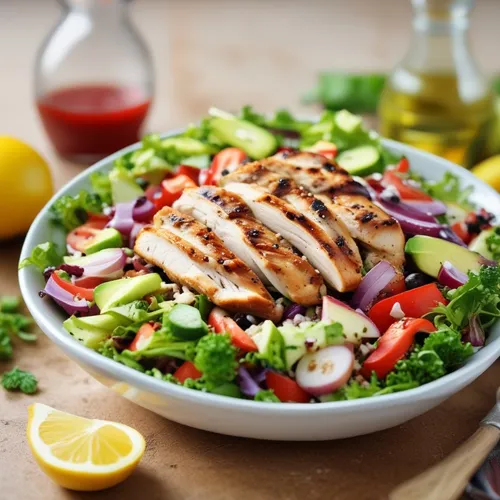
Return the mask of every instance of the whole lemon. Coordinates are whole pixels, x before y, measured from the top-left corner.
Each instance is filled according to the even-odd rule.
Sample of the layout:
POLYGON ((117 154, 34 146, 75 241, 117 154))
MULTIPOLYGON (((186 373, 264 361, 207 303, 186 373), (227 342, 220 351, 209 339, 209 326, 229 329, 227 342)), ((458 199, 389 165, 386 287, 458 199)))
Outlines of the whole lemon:
POLYGON ((53 194, 53 185, 49 168, 44 159, 32 148, 20 140, 7 136, 0 136, 0 239, 6 239, 21 235, 27 231, 36 215, 47 202, 53 194))

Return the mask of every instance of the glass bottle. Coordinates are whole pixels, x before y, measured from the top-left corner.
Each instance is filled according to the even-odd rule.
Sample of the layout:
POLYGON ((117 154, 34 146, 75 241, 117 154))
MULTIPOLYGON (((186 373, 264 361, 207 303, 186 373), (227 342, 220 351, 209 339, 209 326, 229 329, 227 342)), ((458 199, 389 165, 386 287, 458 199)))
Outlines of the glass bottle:
POLYGON ((458 164, 470 167, 486 156, 485 143, 493 116, 493 97, 488 82, 480 73, 469 49, 468 38, 469 17, 473 6, 473 0, 412 0, 414 12, 412 40, 407 54, 391 74, 381 97, 379 112, 382 135, 414 146, 444 157, 458 164))
POLYGON ((128 0, 58 0, 63 8, 62 17, 41 47, 37 58, 35 72, 35 98, 41 120, 49 137, 58 153, 63 157, 79 163, 90 163, 139 140, 141 127, 149 110, 153 94, 153 70, 150 54, 142 39, 132 25, 128 15, 128 0))

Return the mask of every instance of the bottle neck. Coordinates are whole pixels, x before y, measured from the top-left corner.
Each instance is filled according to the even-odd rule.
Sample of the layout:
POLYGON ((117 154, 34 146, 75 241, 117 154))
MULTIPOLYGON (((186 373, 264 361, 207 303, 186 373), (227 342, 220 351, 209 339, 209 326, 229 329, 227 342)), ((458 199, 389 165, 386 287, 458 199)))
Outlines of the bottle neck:
POLYGON ((475 70, 475 64, 469 49, 468 35, 469 19, 472 7, 472 0, 412 0, 414 9, 413 26, 413 35, 410 47, 405 60, 406 64, 418 71, 439 72, 454 72, 461 71, 460 66, 467 72, 475 70))

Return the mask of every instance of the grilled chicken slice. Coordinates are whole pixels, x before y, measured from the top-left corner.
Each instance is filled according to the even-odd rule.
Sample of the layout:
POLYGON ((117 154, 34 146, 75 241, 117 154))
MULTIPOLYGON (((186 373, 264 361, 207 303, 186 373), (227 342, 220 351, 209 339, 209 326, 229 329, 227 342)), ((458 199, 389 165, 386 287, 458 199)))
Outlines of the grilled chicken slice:
POLYGON ((361 278, 360 272, 362 263, 358 248, 345 225, 327 205, 302 187, 298 186, 291 177, 283 176, 278 166, 271 169, 266 168, 266 164, 271 163, 265 160, 247 164, 225 178, 223 183, 236 182, 253 183, 261 187, 271 194, 287 202, 300 212, 320 226, 336 244, 341 252, 341 256, 338 260, 338 266, 343 268, 345 273, 358 273, 358 283, 361 278))
MULTIPOLYGON (((283 176, 289 176, 298 184, 311 192, 329 208, 345 225, 354 239, 361 243, 365 250, 365 260, 368 265, 373 265, 382 260, 388 260, 397 270, 401 270, 404 260, 404 235, 398 223, 381 209, 371 202, 366 196, 353 194, 339 194, 340 185, 325 167, 319 169, 319 165, 326 165, 333 164, 332 168, 337 168, 334 163, 322 156, 311 153, 292 153, 282 161, 274 158, 269 158, 261 162, 263 168, 279 173, 283 176), (300 166, 297 165, 316 165, 312 167, 300 166)), ((233 179, 237 179, 240 171, 244 172, 248 166, 244 166, 221 180, 224 185, 233 179)), ((254 178, 258 179, 259 173, 255 172, 254 178)))
POLYGON ((209 300, 219 306, 230 311, 246 313, 275 321, 280 319, 283 310, 274 301, 257 276, 240 260, 231 252, 225 248, 221 241, 208 229, 193 219, 171 209, 171 215, 162 219, 162 228, 148 226, 140 231, 134 247, 135 252, 147 261, 163 269, 171 280, 208 296, 209 300), (167 229, 167 217, 169 221, 169 228, 167 229))
MULTIPOLYGON (((307 306, 318 304, 326 291, 322 278, 315 271, 308 261, 295 254, 288 242, 271 231, 254 218, 250 210, 241 197, 217 187, 204 186, 202 187, 185 190, 182 196, 174 205, 176 209, 193 217, 210 228, 222 241, 226 247, 237 255, 266 283, 270 284, 286 297, 299 304, 307 306)), ((160 211, 154 219, 163 219, 164 215, 160 211)))
POLYGON ((303 174, 314 178, 315 187, 311 187, 313 193, 323 193, 333 197, 336 194, 348 194, 346 193, 360 194, 368 197, 369 193, 365 187, 351 176, 347 171, 335 163, 335 161, 327 158, 323 155, 309 152, 298 152, 294 153, 286 152, 281 152, 266 160, 268 162, 278 159, 296 169, 295 176, 292 176, 298 184, 303 184, 296 178, 301 172, 297 169, 303 169, 303 174))
POLYGON ((405 244, 404 234, 398 222, 365 197, 358 195, 339 195, 330 200, 325 200, 345 223, 353 237, 362 243, 367 250, 367 263, 372 266, 381 260, 388 260, 398 271, 402 268, 405 258, 404 248, 405 244))
POLYGON ((254 184, 248 184, 235 182, 225 185, 225 189, 241 196, 251 209, 255 217, 272 230, 285 236, 288 241, 299 250, 322 275, 325 281, 337 290, 342 292, 352 290, 359 284, 359 274, 352 267, 345 267, 347 258, 341 249, 340 241, 336 243, 322 228, 322 227, 286 202, 273 195, 266 193, 265 189, 254 184))

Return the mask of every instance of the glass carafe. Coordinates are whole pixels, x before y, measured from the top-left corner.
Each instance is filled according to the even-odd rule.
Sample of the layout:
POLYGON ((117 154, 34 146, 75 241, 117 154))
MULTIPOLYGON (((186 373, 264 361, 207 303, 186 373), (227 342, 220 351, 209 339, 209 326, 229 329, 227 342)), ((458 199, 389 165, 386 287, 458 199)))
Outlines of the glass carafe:
POLYGON ((493 114, 493 97, 487 80, 480 72, 471 53, 467 36, 470 16, 473 5, 473 0, 412 0, 414 11, 412 40, 407 54, 391 74, 382 95, 379 108, 381 133, 385 136, 404 142, 444 157, 463 166, 470 167, 485 156, 485 144, 493 114))
POLYGON ((60 0, 63 10, 61 19, 43 44, 37 58, 35 73, 35 90, 37 107, 44 127, 57 152, 65 158, 81 163, 90 163, 137 141, 150 106, 153 94, 153 69, 150 55, 147 48, 130 21, 127 7, 130 0, 60 0))

